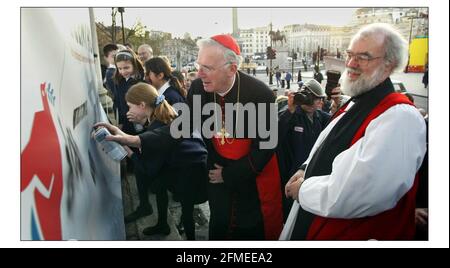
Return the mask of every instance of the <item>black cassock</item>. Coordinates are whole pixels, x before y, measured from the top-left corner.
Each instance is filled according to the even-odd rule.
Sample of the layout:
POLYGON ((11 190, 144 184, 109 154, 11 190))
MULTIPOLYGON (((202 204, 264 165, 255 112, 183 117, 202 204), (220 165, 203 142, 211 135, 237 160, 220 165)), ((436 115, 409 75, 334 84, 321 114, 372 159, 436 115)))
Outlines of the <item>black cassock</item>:
MULTIPOLYGON (((204 138, 208 151, 208 170, 215 169, 214 163, 224 167, 222 174, 225 183, 217 184, 208 183, 208 195, 211 214, 209 229, 210 240, 237 239, 278 239, 282 226, 281 193, 280 182, 274 149, 260 149, 260 141, 264 141, 256 132, 256 138, 249 137, 249 120, 259 120, 256 112, 256 118, 249 118, 249 113, 238 112, 238 125, 244 124, 244 136, 236 138, 233 131, 226 130, 231 136, 223 140, 214 138, 210 139, 204 138)), ((209 93, 204 90, 201 79, 193 80, 187 99, 191 113, 193 110, 194 96, 201 96, 201 109, 206 104, 216 102, 222 108, 228 103, 234 104, 238 102, 245 106, 248 103, 254 103, 257 109, 260 102, 266 105, 266 128, 269 128, 270 104, 275 102, 275 97, 270 89, 261 81, 239 71, 236 75, 234 84, 230 91, 223 97, 214 93, 209 93)), ((209 115, 202 115, 202 124, 207 119, 214 115, 214 111, 209 115)), ((233 111, 233 127, 236 127, 236 111, 233 111)), ((223 122, 225 118, 218 117, 215 121, 223 122)), ((274 110, 275 116, 278 111, 274 110)))

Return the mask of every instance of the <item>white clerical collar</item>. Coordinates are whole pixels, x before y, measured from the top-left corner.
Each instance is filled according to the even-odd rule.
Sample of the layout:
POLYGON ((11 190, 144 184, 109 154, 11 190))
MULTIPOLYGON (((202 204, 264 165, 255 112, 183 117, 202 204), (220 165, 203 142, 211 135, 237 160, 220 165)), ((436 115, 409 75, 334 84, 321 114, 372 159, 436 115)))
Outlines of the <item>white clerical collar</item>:
POLYGON ((228 94, 229 91, 233 88, 235 81, 236 77, 234 75, 233 80, 233 81, 230 88, 225 92, 223 93, 216 93, 220 96, 223 97, 227 94, 228 94))
POLYGON ((167 81, 162 87, 158 89, 158 93, 159 95, 163 95, 164 93, 167 89, 168 88, 170 87, 169 81, 167 81))
POLYGON ((347 107, 345 109, 346 112, 356 103, 352 101, 347 105, 347 107))

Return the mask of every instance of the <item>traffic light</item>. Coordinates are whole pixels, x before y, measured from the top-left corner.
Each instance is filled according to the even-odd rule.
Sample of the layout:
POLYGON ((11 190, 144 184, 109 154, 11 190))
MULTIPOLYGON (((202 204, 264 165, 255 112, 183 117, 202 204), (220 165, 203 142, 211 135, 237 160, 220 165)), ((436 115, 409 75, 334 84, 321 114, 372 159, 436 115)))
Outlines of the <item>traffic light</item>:
POLYGON ((313 52, 313 57, 312 55, 313 59, 313 62, 316 62, 317 60, 317 52, 313 52))
POLYGON ((297 60, 297 53, 294 53, 293 56, 293 60, 297 60))

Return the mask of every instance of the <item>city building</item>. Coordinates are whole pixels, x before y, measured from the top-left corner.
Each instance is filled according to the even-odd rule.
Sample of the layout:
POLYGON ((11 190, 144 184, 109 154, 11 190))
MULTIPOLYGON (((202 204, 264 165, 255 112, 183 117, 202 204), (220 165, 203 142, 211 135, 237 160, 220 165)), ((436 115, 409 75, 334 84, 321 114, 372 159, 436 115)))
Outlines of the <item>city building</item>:
POLYGON ((250 57, 256 54, 260 54, 264 55, 268 46, 270 46, 270 35, 269 37, 270 27, 268 26, 259 27, 250 29, 240 29, 240 34, 238 40, 239 45, 240 44, 241 48, 241 52, 243 57, 250 57))
MULTIPOLYGON (((339 27, 326 25, 304 24, 298 24, 286 25, 279 31, 286 36, 288 50, 296 52, 299 59, 303 58, 307 59, 311 59, 313 53, 317 51, 319 47, 326 49, 329 55, 336 55, 343 52, 348 46, 352 37, 359 29, 365 25, 378 22, 391 24, 400 31, 405 38, 411 43, 414 38, 419 37, 428 37, 428 8, 359 8, 355 12, 349 25, 339 27)), ((270 26, 264 26, 247 29, 240 29, 238 40, 244 57, 259 57, 265 53, 267 47, 270 46, 270 26)), ((233 22, 237 23, 237 18, 233 15, 233 22)))
POLYGON ((189 63, 195 61, 197 57, 198 51, 195 40, 189 39, 176 38, 165 41, 163 47, 161 47, 161 55, 167 56, 173 66, 176 66, 178 70, 180 67, 185 66, 189 63))
POLYGON ((409 40, 409 42, 417 36, 428 36, 428 8, 388 8, 363 8, 357 9, 352 18, 350 26, 353 28, 353 33, 354 33, 363 26, 372 23, 387 23, 392 25, 399 30, 406 40, 409 40))

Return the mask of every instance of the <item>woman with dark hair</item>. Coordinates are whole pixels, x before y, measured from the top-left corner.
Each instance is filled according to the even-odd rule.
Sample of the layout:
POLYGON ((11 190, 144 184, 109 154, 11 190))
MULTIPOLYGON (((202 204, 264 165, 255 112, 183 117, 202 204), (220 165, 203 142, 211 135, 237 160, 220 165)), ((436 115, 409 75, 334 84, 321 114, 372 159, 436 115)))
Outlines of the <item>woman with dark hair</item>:
POLYGON ((173 105, 180 102, 185 102, 185 98, 187 94, 186 89, 184 89, 176 77, 172 75, 172 71, 170 67, 167 62, 163 59, 159 57, 154 58, 150 59, 145 62, 145 68, 146 72, 145 77, 147 81, 157 89, 160 95, 164 95, 169 104, 173 105))
POLYGON ((172 75, 178 80, 182 88, 183 88, 187 93, 188 89, 186 86, 186 79, 183 73, 177 70, 173 70, 175 71, 172 71, 172 75))
POLYGON ((119 128, 123 131, 128 134, 137 134, 136 130, 133 124, 127 119, 126 114, 128 111, 128 107, 125 100, 125 96, 129 88, 133 85, 139 82, 143 81, 144 72, 143 67, 141 63, 138 58, 133 51, 129 50, 123 50, 116 53, 115 57, 115 61, 116 71, 113 77, 114 85, 115 89, 113 90, 114 94, 114 110, 118 109, 118 120, 119 128))

